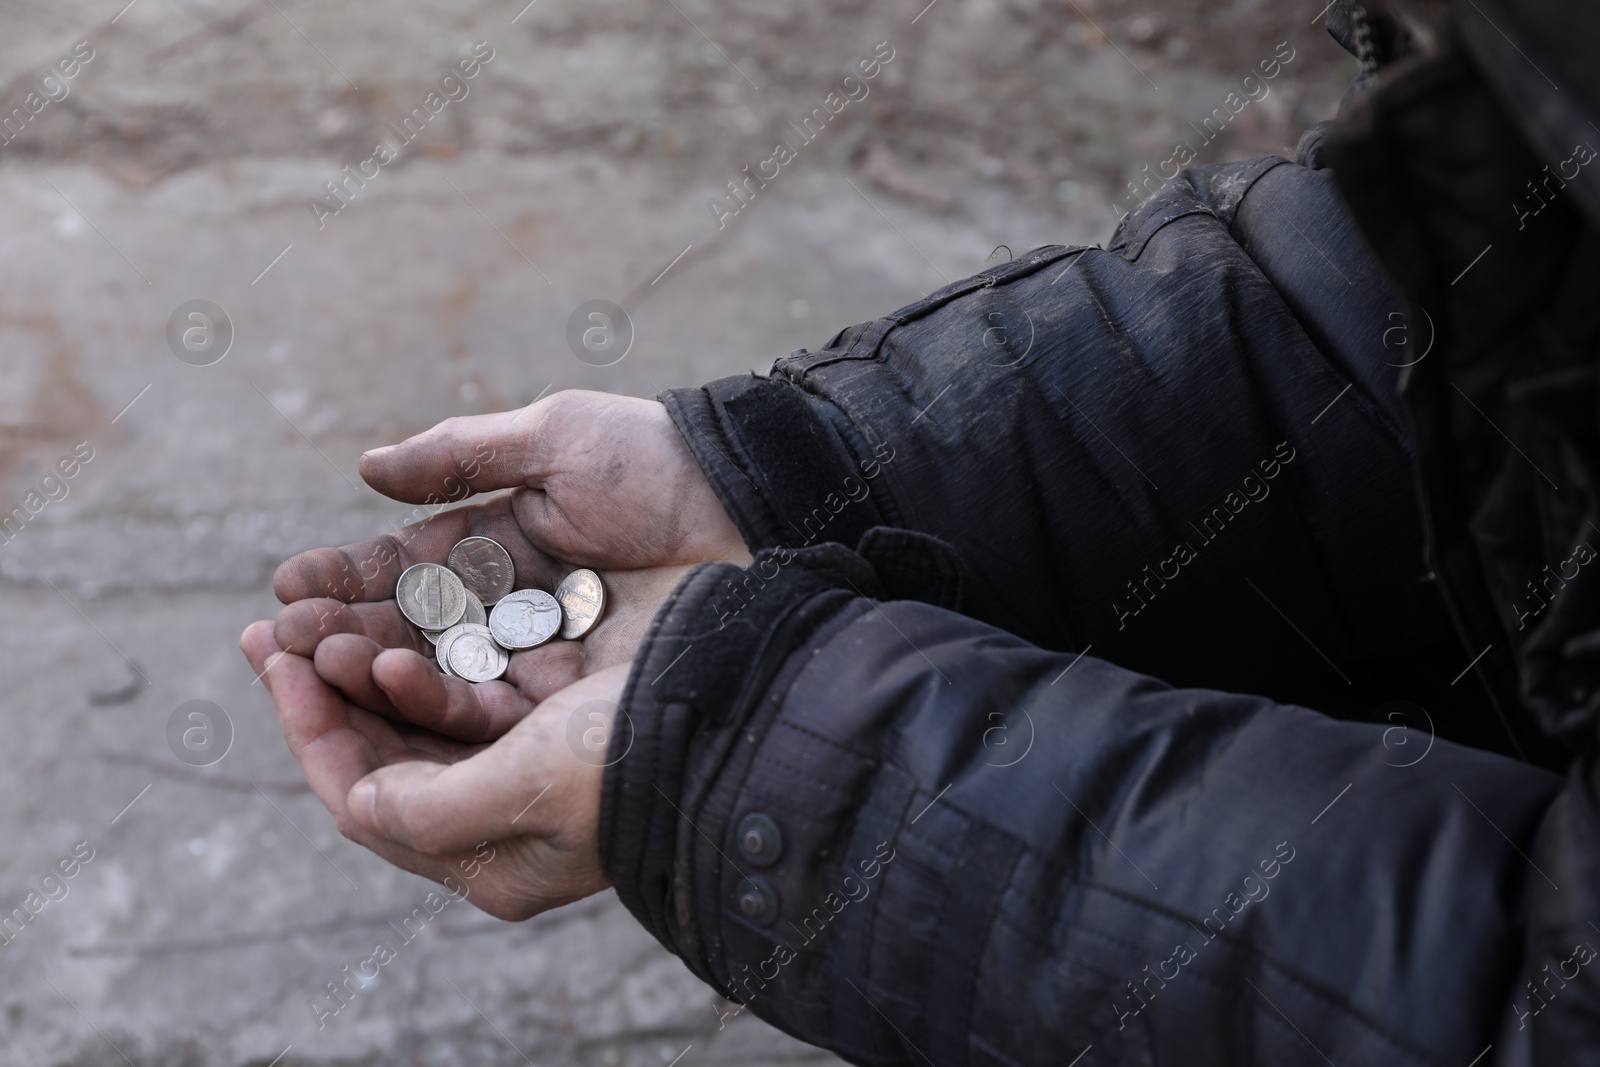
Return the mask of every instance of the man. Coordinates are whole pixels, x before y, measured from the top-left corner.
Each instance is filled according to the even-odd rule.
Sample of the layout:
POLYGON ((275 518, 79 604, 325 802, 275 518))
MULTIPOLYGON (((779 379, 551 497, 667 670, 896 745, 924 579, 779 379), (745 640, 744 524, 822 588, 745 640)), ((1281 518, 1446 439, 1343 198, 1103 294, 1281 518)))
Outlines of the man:
POLYGON ((561 393, 522 412, 455 420, 362 460, 370 484, 406 502, 513 489, 365 544, 302 554, 278 571, 281 616, 245 631, 244 650, 271 687, 290 747, 343 832, 404 868, 442 879, 483 840, 499 850, 472 897, 493 914, 519 919, 613 885, 632 913, 704 980, 787 1031, 862 1063, 1600 1063, 1600 830, 1595 759, 1600 676, 1596 406, 1600 224, 1597 15, 1541 0, 1516 13, 1476 0, 1448 18, 1432 4, 1374 13, 1340 2, 1327 18, 1365 70, 1337 125, 1308 132, 1297 156, 1195 168, 1146 192, 1105 249, 1044 248, 777 363, 770 378, 727 379, 651 402, 561 393), (441 676, 389 597, 404 566, 443 555, 468 532, 507 544, 523 584, 546 587, 575 566, 602 570, 613 604, 592 636, 517 655, 505 681, 475 686, 441 676), (568 732, 599 710, 613 720, 608 767, 577 757, 568 732))

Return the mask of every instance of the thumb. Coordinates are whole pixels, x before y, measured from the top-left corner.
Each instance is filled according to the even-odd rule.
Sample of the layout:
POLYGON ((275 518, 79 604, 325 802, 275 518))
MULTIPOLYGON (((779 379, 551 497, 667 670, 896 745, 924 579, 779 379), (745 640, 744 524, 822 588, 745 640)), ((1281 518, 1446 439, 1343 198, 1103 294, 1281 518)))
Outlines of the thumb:
POLYGON ((445 855, 473 848, 477 844, 533 831, 543 821, 530 817, 530 809, 556 802, 548 793, 557 785, 549 774, 530 774, 527 767, 515 765, 526 760, 526 753, 512 755, 513 746, 502 741, 452 766, 422 761, 393 764, 373 771, 350 788, 347 803, 350 815, 362 829, 426 855, 445 855))
POLYGON ((371 450, 360 458, 360 474, 371 487, 393 499, 416 504, 433 504, 457 501, 473 494, 526 485, 540 486, 544 476, 545 457, 539 443, 544 416, 543 401, 515 411, 450 418, 399 444, 371 450))

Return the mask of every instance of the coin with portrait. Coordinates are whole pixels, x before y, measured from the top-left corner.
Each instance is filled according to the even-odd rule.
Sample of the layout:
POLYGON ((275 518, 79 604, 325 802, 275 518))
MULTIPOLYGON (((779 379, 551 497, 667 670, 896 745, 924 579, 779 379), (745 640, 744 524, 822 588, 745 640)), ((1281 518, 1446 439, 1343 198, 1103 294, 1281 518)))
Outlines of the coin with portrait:
POLYGON ((460 578, 467 590, 475 594, 485 607, 493 605, 513 590, 515 583, 514 566, 508 551, 491 537, 471 536, 457 543, 448 555, 448 567, 460 578))
POLYGON ((465 624, 458 635, 451 642, 447 657, 451 672, 469 682, 480 683, 499 678, 504 674, 509 664, 509 652, 495 641, 486 627, 473 624, 465 624))
POLYGON ((488 626, 495 640, 508 649, 519 650, 531 649, 546 642, 561 629, 562 615, 560 605, 552 595, 541 590, 526 589, 513 592, 497 603, 491 611, 488 626))

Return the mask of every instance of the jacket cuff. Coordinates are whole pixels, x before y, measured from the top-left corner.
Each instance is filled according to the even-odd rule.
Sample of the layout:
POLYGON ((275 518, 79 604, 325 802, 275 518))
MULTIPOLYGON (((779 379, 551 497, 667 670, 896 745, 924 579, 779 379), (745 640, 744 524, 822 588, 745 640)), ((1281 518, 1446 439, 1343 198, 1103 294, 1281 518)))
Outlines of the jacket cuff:
POLYGON ((733 822, 735 800, 715 789, 722 768, 759 747, 777 705, 763 695, 788 688, 778 676, 796 651, 841 624, 836 618, 856 595, 881 596, 883 591, 870 565, 836 544, 800 551, 762 551, 748 569, 721 563, 701 565, 687 575, 658 612, 627 682, 608 752, 599 832, 602 861, 623 905, 668 949, 681 957, 696 975, 737 999, 737 988, 721 963, 721 916, 724 906, 737 909, 742 872, 726 857, 737 854, 733 822))
POLYGON ((669 390, 660 397, 734 524, 752 548, 802 547, 823 541, 855 546, 866 531, 885 522, 885 514, 873 497, 873 481, 882 466, 893 459, 893 449, 880 445, 874 454, 855 459, 839 431, 814 407, 815 402, 790 380, 746 375, 715 380, 701 387, 669 390))

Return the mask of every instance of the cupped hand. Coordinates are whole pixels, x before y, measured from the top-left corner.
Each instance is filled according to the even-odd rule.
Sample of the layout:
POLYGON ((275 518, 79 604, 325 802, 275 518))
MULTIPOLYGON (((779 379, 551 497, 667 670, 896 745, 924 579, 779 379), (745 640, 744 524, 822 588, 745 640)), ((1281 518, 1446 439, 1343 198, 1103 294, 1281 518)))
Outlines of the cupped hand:
POLYGON ((255 623, 242 636, 242 649, 273 697, 290 750, 343 833, 397 865, 459 889, 470 878, 469 899, 497 917, 524 918, 606 887, 598 846, 599 798, 608 731, 631 663, 659 606, 692 564, 722 559, 748 564, 750 555, 660 404, 593 393, 560 393, 520 411, 448 420, 413 439, 363 456, 362 476, 381 493, 427 507, 411 525, 362 543, 305 552, 279 566, 273 588, 285 607, 276 621, 255 623), (442 674, 432 660, 434 649, 401 613, 393 597, 400 573, 417 562, 444 563, 456 542, 473 535, 490 537, 510 552, 520 586, 553 589, 578 566, 600 571, 608 602, 600 622, 580 641, 557 641, 513 655, 504 680, 475 684, 442 674), (511 493, 439 512, 471 495, 508 489, 511 493))
POLYGON ((464 744, 427 730, 395 722, 353 703, 323 679, 310 659, 282 650, 274 640, 272 622, 258 622, 245 631, 240 645, 275 701, 286 740, 313 790, 334 817, 341 833, 398 866, 441 882, 490 914, 517 921, 597 892, 609 885, 600 858, 598 831, 605 744, 594 744, 597 731, 602 742, 622 692, 628 668, 620 664, 595 672, 543 700, 492 744, 464 744))
POLYGON ((285 606, 274 626, 278 647, 313 660, 318 673, 359 706, 464 740, 487 740, 500 736, 539 702, 590 673, 632 660, 656 611, 689 565, 718 558, 748 563, 750 556, 661 404, 598 393, 562 392, 520 411, 451 419, 401 444, 363 456, 362 474, 379 492, 432 509, 475 493, 513 490, 483 503, 453 508, 366 542, 302 553, 279 566, 273 588, 285 606), (556 641, 512 656, 504 681, 474 684, 442 675, 432 661, 433 649, 401 613, 393 598, 399 574, 417 562, 443 563, 458 540, 475 535, 493 538, 511 553, 520 587, 554 589, 568 572, 583 565, 600 571, 608 602, 600 623, 580 641, 556 641))
POLYGON ((475 684, 440 672, 434 646, 405 618, 393 597, 396 579, 405 568, 417 562, 445 562, 451 547, 467 536, 489 536, 503 545, 512 556, 520 585, 553 590, 572 568, 537 549, 510 517, 510 498, 502 497, 482 504, 458 508, 382 537, 337 549, 318 549, 293 558, 278 568, 278 593, 302 591, 309 595, 286 604, 271 627, 275 647, 312 661, 318 675, 358 707, 463 741, 490 741, 502 735, 541 702, 585 676, 632 661, 657 611, 688 568, 676 566, 601 572, 607 603, 599 622, 580 640, 554 639, 534 649, 512 653, 503 679, 475 684))
POLYGON ((658 402, 587 391, 562 391, 518 411, 449 419, 400 444, 370 451, 361 458, 361 475, 374 489, 397 500, 423 505, 459 493, 514 489, 513 512, 520 527, 547 552, 574 565, 603 569, 636 569, 724 560, 748 564, 749 552, 663 406, 658 402))

